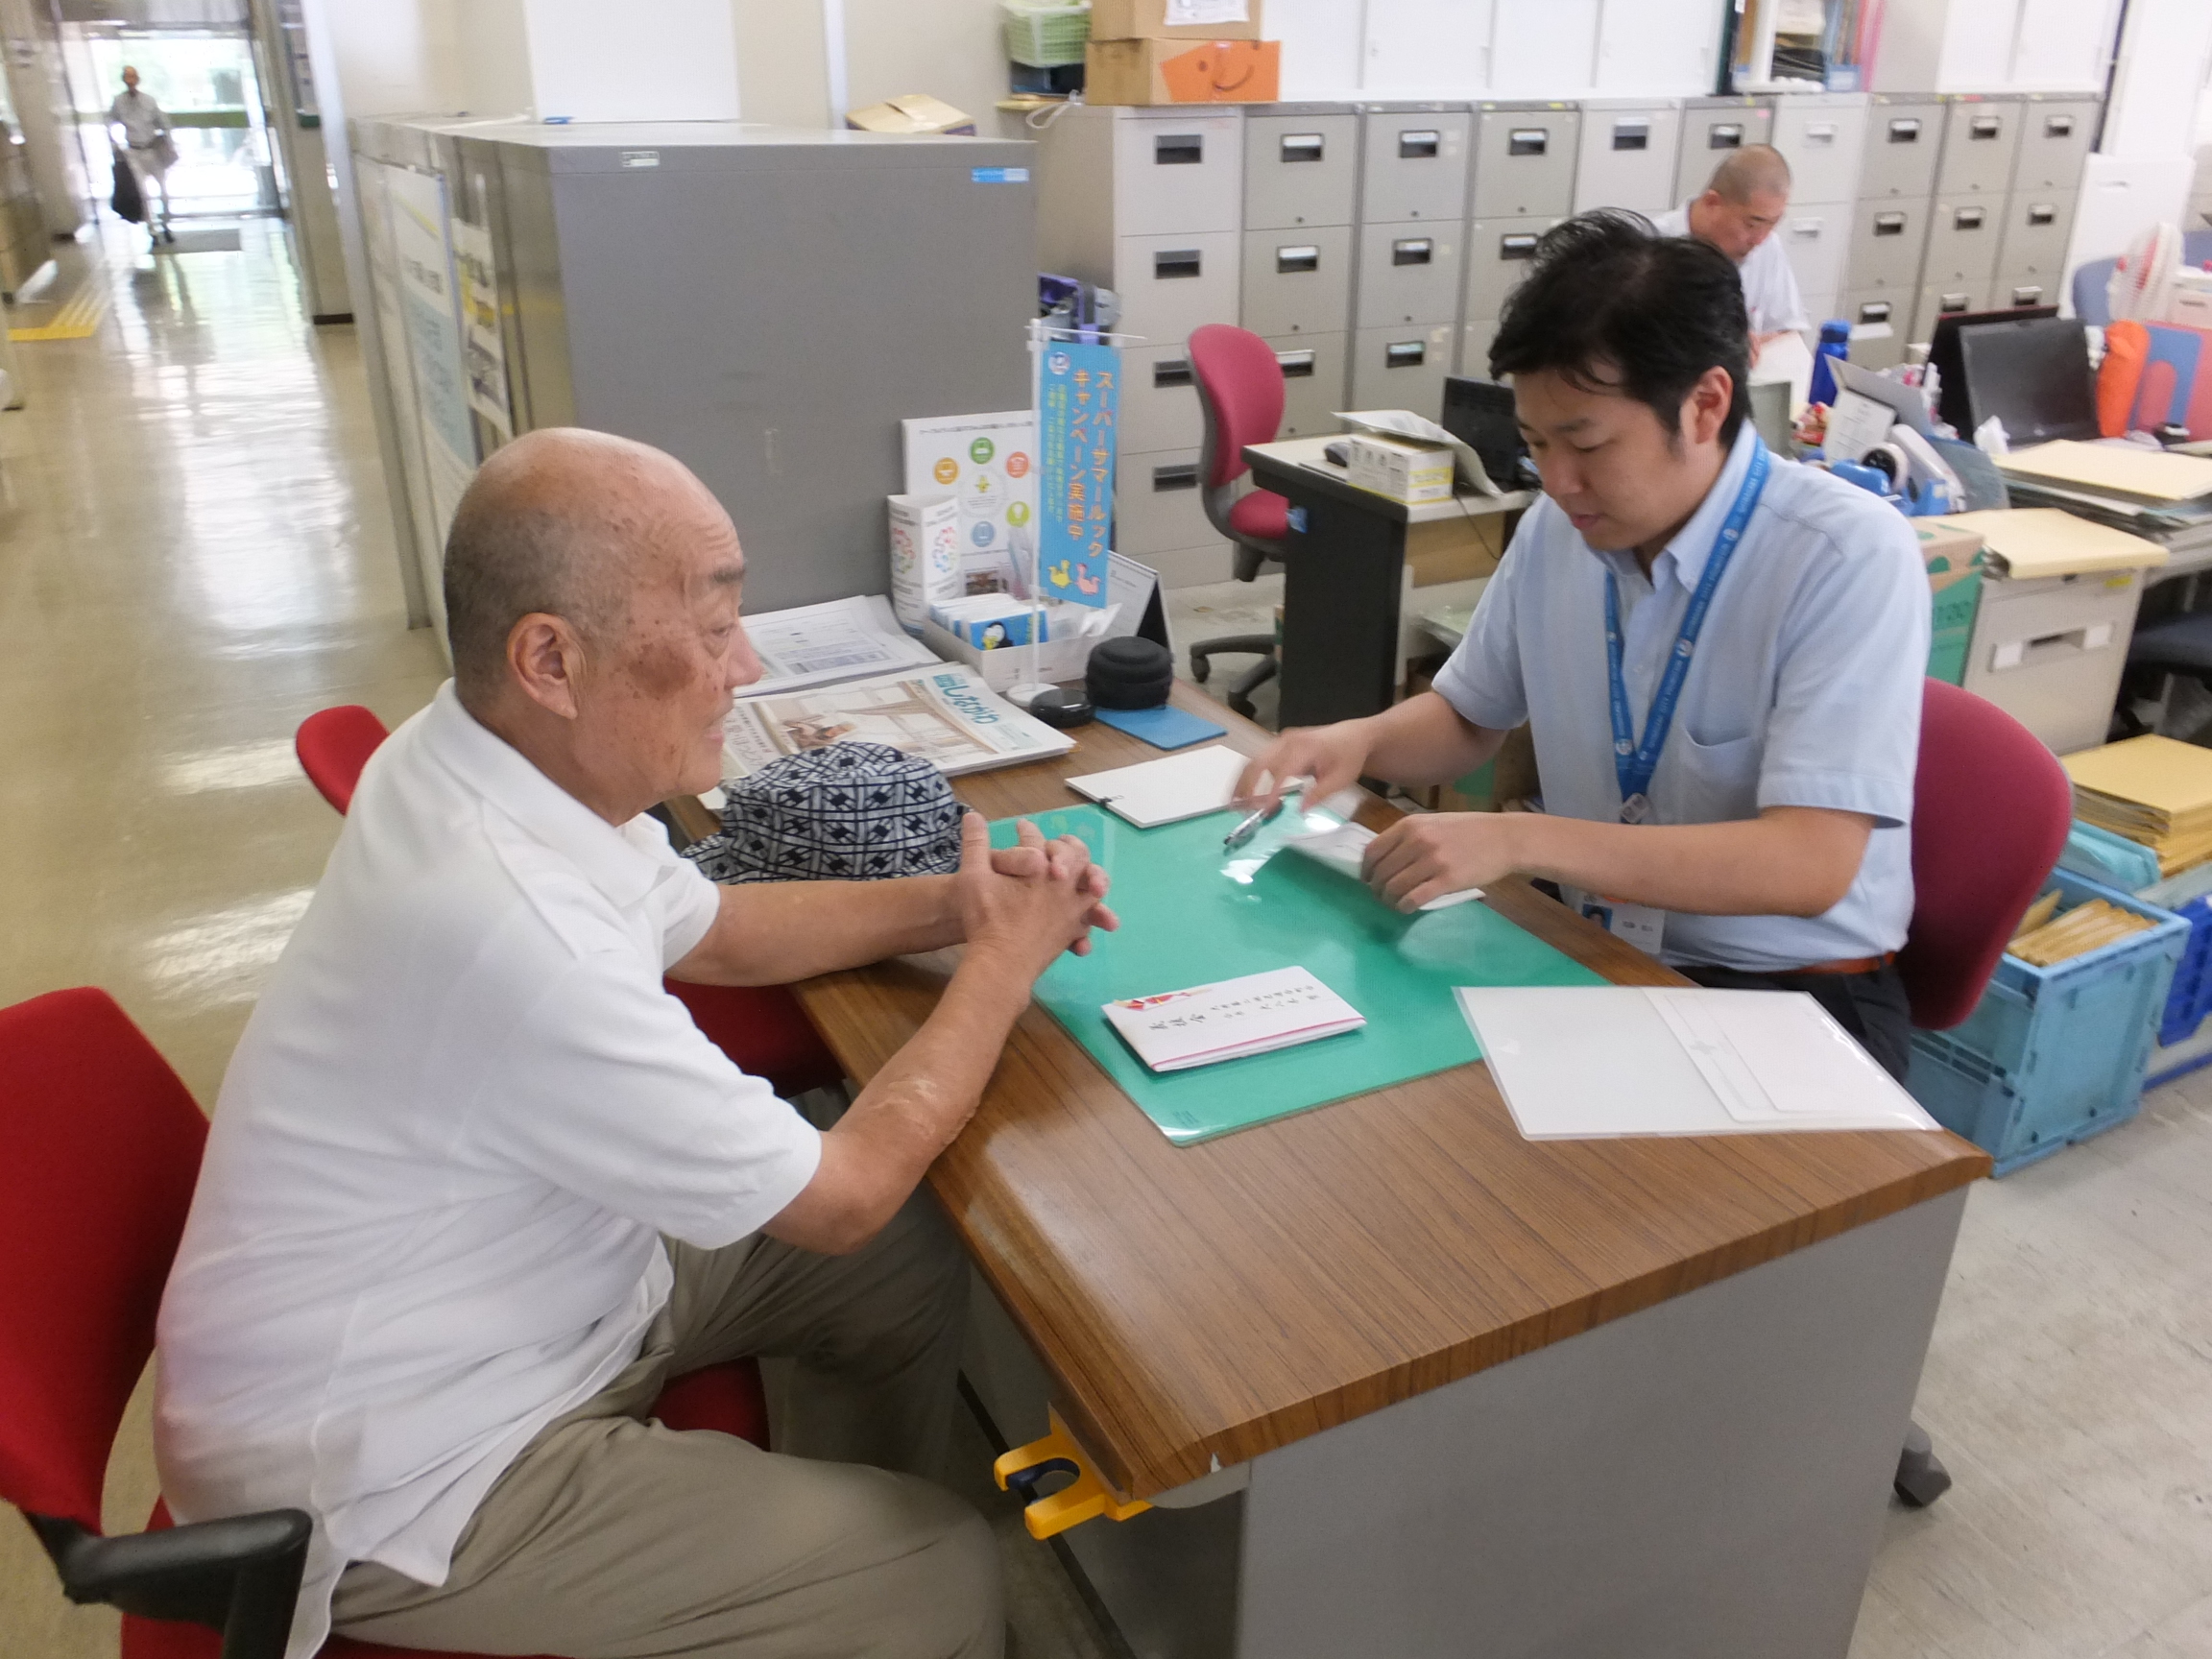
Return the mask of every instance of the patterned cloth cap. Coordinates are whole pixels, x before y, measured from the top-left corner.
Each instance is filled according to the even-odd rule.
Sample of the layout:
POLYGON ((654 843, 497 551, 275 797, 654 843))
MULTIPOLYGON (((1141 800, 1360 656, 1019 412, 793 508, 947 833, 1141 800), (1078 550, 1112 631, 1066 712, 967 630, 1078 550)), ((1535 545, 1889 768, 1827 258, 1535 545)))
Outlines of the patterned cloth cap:
POLYGON ((935 765, 876 742, 843 742, 780 758, 740 781, 725 784, 724 830, 685 850, 707 876, 717 882, 887 878, 953 872, 960 862, 962 808, 935 765))

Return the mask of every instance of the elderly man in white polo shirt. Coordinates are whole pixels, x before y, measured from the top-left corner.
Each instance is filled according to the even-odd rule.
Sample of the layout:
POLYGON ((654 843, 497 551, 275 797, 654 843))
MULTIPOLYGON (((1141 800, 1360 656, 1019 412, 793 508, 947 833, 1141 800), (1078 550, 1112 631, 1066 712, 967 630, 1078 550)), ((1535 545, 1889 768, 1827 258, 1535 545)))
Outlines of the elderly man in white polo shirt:
POLYGON ((1662 235, 1696 237, 1719 250, 1738 267, 1756 357, 1759 350, 1780 335, 1811 326, 1784 247, 1773 234, 1787 211, 1792 179, 1786 159, 1771 146, 1754 145, 1732 152, 1716 170, 1706 190, 1690 203, 1660 217, 1655 227, 1662 235))
POLYGON ((958 875, 896 881, 712 886, 643 812, 666 795, 713 785, 731 693, 760 673, 738 615, 743 559, 732 522, 698 480, 660 451, 598 434, 554 430, 523 437, 485 464, 455 516, 445 578, 455 677, 371 759, 324 879, 241 1040, 223 1088, 192 1212, 160 1314, 156 1444, 164 1491, 182 1521, 293 1505, 315 1521, 289 1656, 309 1659, 330 1630, 406 1647, 596 1656, 998 1655, 1004 1640, 994 1544, 976 1513, 928 1482, 947 1451, 967 1266, 919 1180, 973 1112, 1037 974, 1113 917, 1080 845, 1039 837, 996 854, 971 816, 958 875), (731 984, 776 982, 965 941, 964 955, 932 1018, 822 1133, 702 1037, 661 976, 731 984), (743 1353, 797 1361, 780 1452, 644 1420, 669 1376, 743 1353))

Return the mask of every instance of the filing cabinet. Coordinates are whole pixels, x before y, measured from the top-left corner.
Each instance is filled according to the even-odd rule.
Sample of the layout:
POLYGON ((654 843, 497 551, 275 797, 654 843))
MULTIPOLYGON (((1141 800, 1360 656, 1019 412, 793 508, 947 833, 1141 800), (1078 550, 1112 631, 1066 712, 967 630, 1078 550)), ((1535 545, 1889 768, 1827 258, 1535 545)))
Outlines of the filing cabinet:
POLYGON ((2022 103, 2017 97, 1970 94, 1951 96, 1944 101, 1944 144, 1937 171, 1936 197, 1947 200, 1965 195, 1999 195, 2008 190, 2017 151, 2022 103))
POLYGON ((1879 370, 1902 363, 1915 296, 1910 293, 1887 291, 1859 291, 1844 294, 1835 313, 1854 325, 1849 347, 1850 361, 1879 370))
POLYGON ((1874 290, 1909 293, 1918 285, 1923 253, 1926 248, 1931 202, 1879 198, 1861 201, 1855 207, 1850 244, 1845 265, 1845 291, 1874 290))
POLYGON ((1366 224, 1359 227, 1358 279, 1355 321, 1358 327, 1387 326, 1455 319, 1463 251, 1459 225, 1445 223, 1409 222, 1397 224, 1366 224))
POLYGON ((1677 204, 1671 194, 1680 145, 1683 110, 1678 100, 1655 102, 1584 102, 1571 207, 1575 213, 1599 206, 1625 207, 1654 219, 1677 204))
MULTIPOLYGON (((1342 333, 1349 325, 1355 229, 1349 225, 1245 230, 1243 238, 1241 325, 1264 337, 1310 333, 1342 333)), ((1419 234, 1432 236, 1441 228, 1418 227, 1419 234)))
POLYGON ((2030 93, 2021 99, 2016 159, 2011 181, 2012 192, 2076 192, 2080 187, 2084 162, 2097 130, 2100 100, 2030 93))
POLYGON ((1986 285, 1997 270, 1998 244, 2004 226, 2003 202, 1939 200, 1932 205, 1922 281, 1924 285, 1986 285))
POLYGON ((1286 438, 1324 435, 1340 429, 1334 413, 1350 407, 1346 400, 1348 333, 1268 338, 1267 343, 1274 349, 1285 377, 1285 412, 1280 436, 1286 438))
POLYGON ((1541 233, 1561 221, 1557 216, 1475 220, 1468 228, 1468 257, 1463 317, 1468 322, 1499 319, 1508 295, 1527 273, 1541 233))
POLYGON ((1992 285, 1988 301, 1989 308, 1996 309, 2052 305, 2059 302, 2060 288, 2057 276, 2031 275, 2001 276, 1992 285))
POLYGON ((1185 343, 1128 347, 1122 353, 1123 380, 1119 415, 1118 450, 1128 454, 1199 446, 1203 440, 1203 416, 1185 343))
MULTIPOLYGON (((1798 205, 1793 200, 1790 209, 1772 234, 1782 243, 1802 296, 1833 297, 1841 286, 1852 224, 1852 206, 1848 204, 1798 205)), ((1821 319, 1812 315, 1815 325, 1821 319)))
POLYGON ((2122 570, 2035 579, 1984 578, 1961 685, 2003 709, 2058 755, 2104 743, 2142 596, 2146 571, 2122 570))
POLYGON ((1246 230, 1349 225, 1354 222, 1358 180, 1358 117, 1345 105, 1277 106, 1264 115, 1246 114, 1245 133, 1243 226, 1246 230))
POLYGON ((1473 162, 1474 178, 1471 216, 1479 220, 1544 214, 1564 215, 1572 210, 1581 116, 1576 108, 1562 103, 1484 103, 1477 106, 1473 162))
POLYGON ((1240 233, 1233 228, 1210 232, 1119 237, 1108 284, 1117 292, 1122 306, 1120 328, 1158 345, 1183 341, 1200 325, 1234 320, 1238 309, 1240 233))
POLYGON ((1864 149, 1868 100, 1863 94, 1782 95, 1776 102, 1771 141, 1789 162, 1792 174, 1791 200, 1793 208, 1798 204, 1847 204, 1855 200, 1864 149))
POLYGON ((1118 236, 1219 228, 1236 225, 1242 205, 1242 114, 1192 114, 1186 111, 1125 110, 1113 122, 1115 231, 1118 236))
POLYGON ((1678 205, 1704 192, 1716 168, 1736 149, 1773 141, 1774 109, 1770 99, 1739 96, 1693 98, 1685 101, 1681 144, 1671 204, 1678 205))
POLYGON ((1376 327, 1357 330, 1353 336, 1354 355, 1351 375, 1351 407, 1355 409, 1406 409, 1432 421, 1440 419, 1444 385, 1454 360, 1455 325, 1444 324, 1428 326, 1376 327))
POLYGON ((1935 194, 1936 167, 1942 144, 1944 108, 1940 101, 1932 97, 1873 94, 1868 103, 1858 191, 1860 199, 1891 198, 1927 199, 1935 194))
MULTIPOLYGON (((1996 268, 2001 286, 2011 283, 2040 283, 2048 293, 2056 295, 2064 274, 2064 261, 2077 198, 2074 192, 2036 193, 2016 191, 2007 200, 1996 268)), ((2026 303, 2048 303, 2052 301, 2037 300, 2026 303)))
POLYGON ((1481 379, 1490 379, 1488 352, 1499 326, 1497 320, 1478 320, 1464 324, 1460 332, 1459 352, 1455 373, 1481 379))
POLYGON ((1924 345, 1931 341, 1937 322, 1944 316, 1990 309, 1990 281, 1985 277, 1978 280, 1953 283, 1931 282, 1920 290, 1908 341, 1924 345))
POLYGON ((1377 223, 1459 219, 1465 215, 1471 116, 1468 105, 1455 103, 1391 103, 1361 105, 1362 141, 1360 220, 1377 223))
POLYGON ((1200 486, 1200 447, 1196 446, 1126 455, 1119 457, 1120 486, 1117 493, 1116 547, 1134 558, 1150 553, 1199 545, 1218 537, 1205 515, 1200 486))

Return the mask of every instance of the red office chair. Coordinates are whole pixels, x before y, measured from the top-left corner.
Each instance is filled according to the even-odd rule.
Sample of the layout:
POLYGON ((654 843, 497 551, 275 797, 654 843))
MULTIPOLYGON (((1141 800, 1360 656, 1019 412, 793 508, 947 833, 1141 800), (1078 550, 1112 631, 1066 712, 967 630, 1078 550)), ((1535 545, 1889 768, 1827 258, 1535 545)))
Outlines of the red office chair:
MULTIPOLYGON (((175 1072, 104 991, 76 988, 0 1009, 0 1139, 10 1149, 0 1181, 0 1496, 20 1509, 50 1554, 72 1601, 111 1603, 124 1611, 122 1659, 278 1659, 285 1646, 311 1525, 303 1512, 286 1509, 174 1527, 159 1504, 146 1533, 107 1538, 100 1533, 103 1479, 118 1425, 154 1345, 155 1316, 193 1193, 206 1122, 175 1072)), ((669 1384, 654 1411, 671 1429, 711 1428, 766 1445, 766 1411, 757 1368, 748 1360, 697 1371, 669 1384)), ((325 1659, 401 1659, 400 1650, 334 1637, 325 1659)))
MULTIPOLYGON (((1253 582, 1265 562, 1286 560, 1289 504, 1285 496, 1260 489, 1240 493, 1236 485, 1249 471, 1241 453, 1248 445, 1271 442, 1282 426, 1286 383, 1273 349, 1254 333, 1227 325, 1207 325, 1189 336, 1189 356, 1204 415, 1204 438, 1200 469, 1203 504, 1210 522, 1235 544, 1234 574, 1238 581, 1253 582)), ((1276 640, 1272 634, 1217 637, 1190 647, 1190 670, 1197 683, 1208 681, 1212 655, 1256 653, 1262 659, 1232 684, 1225 700, 1238 713, 1252 716, 1251 692, 1277 674, 1276 640)))
MULTIPOLYGON (((665 988, 686 1006, 698 1027, 746 1072, 765 1078, 785 1097, 843 1081, 843 1071, 786 986, 736 987, 700 985, 667 979, 665 988)), ((296 736, 296 752, 311 782, 336 810, 347 812, 361 772, 389 732, 373 711, 357 705, 322 709, 302 722, 296 736)))

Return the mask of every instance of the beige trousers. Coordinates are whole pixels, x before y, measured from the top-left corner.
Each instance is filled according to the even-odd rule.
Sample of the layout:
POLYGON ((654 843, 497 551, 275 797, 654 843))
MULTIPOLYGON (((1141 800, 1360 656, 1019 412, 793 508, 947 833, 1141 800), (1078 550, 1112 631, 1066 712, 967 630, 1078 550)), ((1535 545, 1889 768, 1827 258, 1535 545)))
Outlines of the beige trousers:
POLYGON ((333 1625, 345 1635, 398 1647, 595 1659, 679 1655, 732 1659, 999 1659, 1004 1632, 996 1548, 984 1520, 967 1503, 918 1477, 939 1473, 947 1457, 968 1269, 931 1197, 920 1192, 871 1245, 846 1258, 818 1256, 757 1237, 710 1253, 670 1243, 675 1287, 636 1359, 599 1395, 541 1432, 494 1484, 458 1543, 446 1583, 429 1588, 371 1562, 351 1565, 335 1593, 333 1625), (787 1356, 797 1362, 776 1454, 713 1431, 673 1432, 645 1417, 668 1378, 740 1355, 787 1356))

